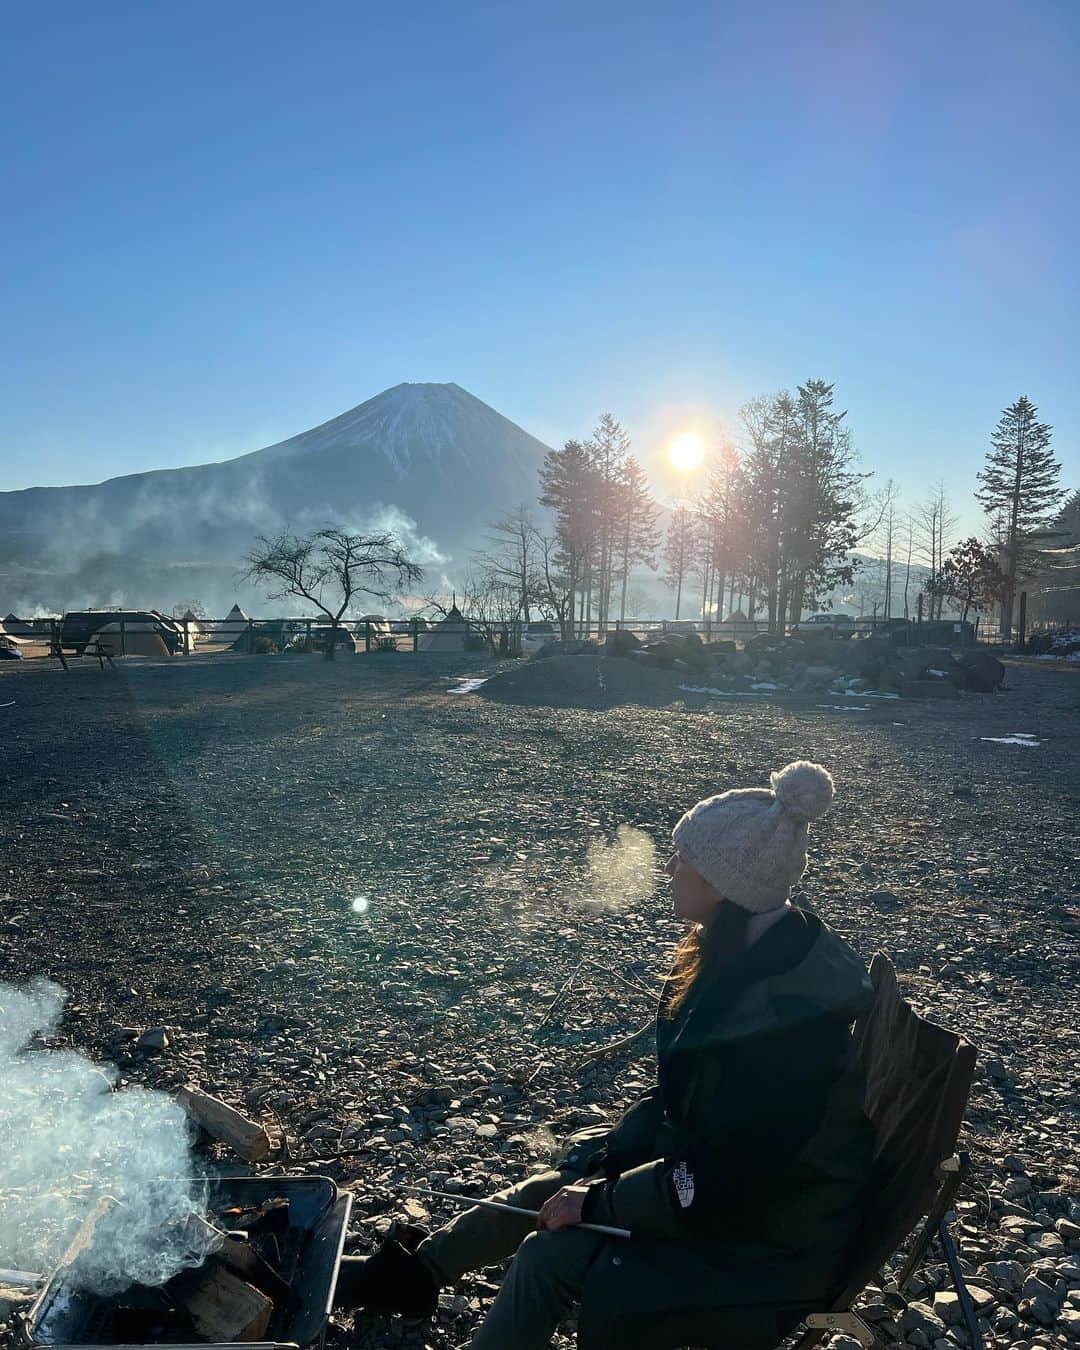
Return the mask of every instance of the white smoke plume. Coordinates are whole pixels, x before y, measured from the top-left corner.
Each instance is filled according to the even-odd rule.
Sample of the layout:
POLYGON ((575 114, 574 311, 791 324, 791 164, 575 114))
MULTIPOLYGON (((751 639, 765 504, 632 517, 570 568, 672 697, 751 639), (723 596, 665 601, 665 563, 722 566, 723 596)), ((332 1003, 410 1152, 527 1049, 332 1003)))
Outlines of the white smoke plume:
POLYGON ((657 849, 651 838, 644 831, 628 825, 620 825, 613 841, 597 840, 590 844, 586 858, 585 877, 588 899, 597 904, 612 908, 624 908, 649 898, 654 891, 657 877, 657 849))
POLYGON ((61 1257, 81 1223, 103 1196, 119 1202, 73 1274, 79 1283, 102 1294, 116 1293, 134 1283, 160 1285, 186 1266, 199 1265, 207 1253, 183 1226, 189 1215, 205 1212, 203 1189, 193 1174, 188 1123, 182 1110, 168 1095, 136 1086, 114 1091, 116 1074, 72 1050, 44 1048, 41 1038, 55 1033, 66 1001, 63 989, 40 978, 22 989, 0 983, 0 1267, 48 1272, 61 1257))

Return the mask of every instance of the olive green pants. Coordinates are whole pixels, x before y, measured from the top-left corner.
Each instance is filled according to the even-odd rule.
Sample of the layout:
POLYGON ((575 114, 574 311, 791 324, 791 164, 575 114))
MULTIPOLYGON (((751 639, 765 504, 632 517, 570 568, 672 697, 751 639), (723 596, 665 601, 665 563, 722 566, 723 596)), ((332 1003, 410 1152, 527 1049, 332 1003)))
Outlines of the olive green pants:
MULTIPOLYGON (((418 1254, 441 1285, 455 1281, 466 1272, 514 1258, 490 1312, 472 1342, 472 1350, 544 1350, 562 1318, 580 1298, 587 1274, 608 1239, 573 1227, 556 1232, 536 1232, 536 1220, 474 1206, 440 1229, 419 1245, 418 1254)), ((495 1194, 494 1199, 536 1210, 559 1188, 578 1179, 576 1173, 546 1171, 495 1194)))

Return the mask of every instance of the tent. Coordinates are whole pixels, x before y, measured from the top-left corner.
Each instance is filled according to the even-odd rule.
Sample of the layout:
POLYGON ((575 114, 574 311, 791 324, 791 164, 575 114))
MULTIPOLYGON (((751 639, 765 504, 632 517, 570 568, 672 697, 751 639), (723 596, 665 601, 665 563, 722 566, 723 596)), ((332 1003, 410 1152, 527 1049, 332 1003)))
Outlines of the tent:
POLYGON ((157 625, 151 622, 125 621, 123 635, 123 652, 121 652, 121 626, 119 622, 107 623, 93 634, 87 646, 86 655, 94 655, 96 648, 103 654, 115 657, 120 655, 133 656, 170 657, 170 651, 157 625))
POLYGON ((418 634, 418 650, 426 652, 462 652, 470 649, 469 640, 473 630, 460 612, 455 603, 443 619, 426 632, 418 634))
POLYGON ((248 631, 249 617, 238 604, 234 604, 224 620, 203 625, 212 630, 214 636, 221 641, 231 641, 248 631))

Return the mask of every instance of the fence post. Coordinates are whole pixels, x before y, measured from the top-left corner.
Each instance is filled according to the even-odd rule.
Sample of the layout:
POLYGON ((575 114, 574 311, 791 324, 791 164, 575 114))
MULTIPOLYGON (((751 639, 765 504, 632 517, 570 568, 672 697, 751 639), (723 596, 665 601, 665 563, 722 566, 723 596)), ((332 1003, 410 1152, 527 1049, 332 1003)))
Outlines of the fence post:
POLYGON ((417 656, 419 652, 418 637, 419 631, 418 618, 414 616, 411 621, 412 638, 413 646, 413 654, 417 656))
POLYGON ((126 622, 122 617, 120 620, 120 652, 121 656, 126 656, 126 622))
POLYGON ((920 645, 921 645, 923 614, 923 595, 921 592, 917 595, 916 602, 916 608, 917 612, 916 625, 917 637, 920 645))
POLYGON ((185 655, 190 655, 189 620, 185 617, 183 621, 184 629, 184 651, 185 655))
POLYGON ((1016 645, 1019 649, 1024 647, 1026 639, 1027 613, 1027 590, 1020 592, 1020 597, 1018 630, 1016 645))
POLYGON ((371 648, 371 620, 365 620, 365 653, 369 655, 371 648))
POLYGON ((312 650, 312 639, 311 635, 312 621, 310 617, 305 620, 305 636, 304 649, 306 653, 311 654, 312 650))
POLYGON ((253 620, 250 616, 247 621, 248 625, 248 655, 253 654, 253 642, 254 638, 253 629, 253 620))

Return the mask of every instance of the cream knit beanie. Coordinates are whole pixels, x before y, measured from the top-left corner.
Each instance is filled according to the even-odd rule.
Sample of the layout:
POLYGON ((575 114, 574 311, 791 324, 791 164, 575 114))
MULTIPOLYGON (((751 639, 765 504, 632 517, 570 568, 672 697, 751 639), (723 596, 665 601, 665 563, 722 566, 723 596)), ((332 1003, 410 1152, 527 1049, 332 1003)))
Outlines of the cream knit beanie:
POLYGON ((771 789, 757 788, 731 790, 701 801, 684 814, 673 830, 674 845, 683 859, 728 900, 753 913, 762 913, 783 904, 807 867, 808 822, 825 813, 834 796, 834 782, 825 768, 809 761, 795 761, 770 776, 771 789))

